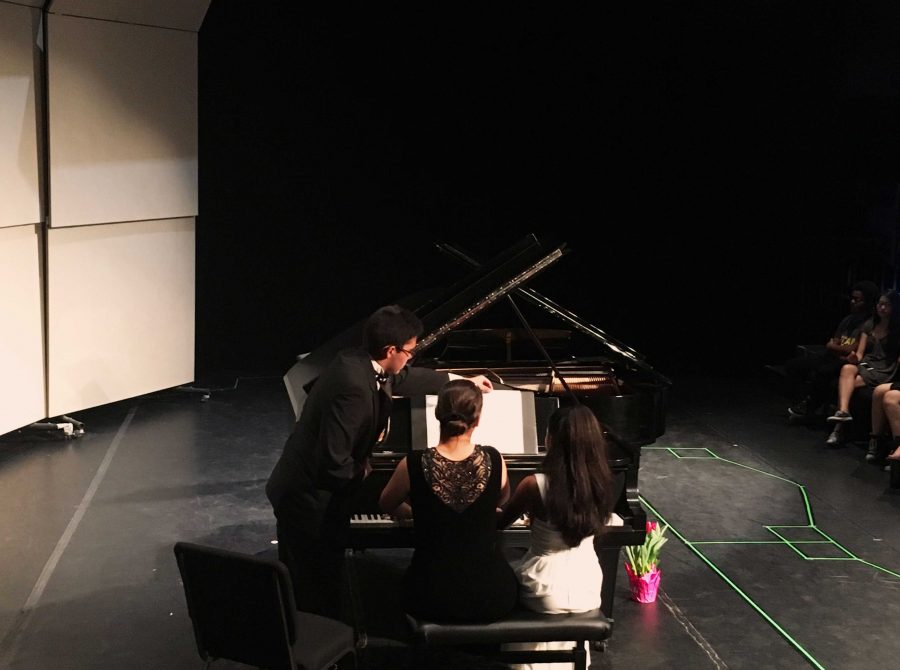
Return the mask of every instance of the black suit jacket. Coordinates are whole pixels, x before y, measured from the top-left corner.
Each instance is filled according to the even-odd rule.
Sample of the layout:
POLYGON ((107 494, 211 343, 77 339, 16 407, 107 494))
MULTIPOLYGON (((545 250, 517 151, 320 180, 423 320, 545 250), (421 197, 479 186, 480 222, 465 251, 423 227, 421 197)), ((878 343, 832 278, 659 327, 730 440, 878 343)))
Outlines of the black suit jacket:
MULTIPOLYGON (((296 522, 315 527, 321 522, 321 513, 335 494, 344 497, 351 495, 354 482, 361 480, 364 463, 371 453, 378 436, 379 394, 371 359, 363 349, 351 349, 340 352, 316 381, 304 404, 302 412, 267 483, 266 492, 280 523, 292 516, 296 522)), ((407 368, 392 377, 393 395, 435 394, 449 378, 448 374, 424 368, 407 368)))

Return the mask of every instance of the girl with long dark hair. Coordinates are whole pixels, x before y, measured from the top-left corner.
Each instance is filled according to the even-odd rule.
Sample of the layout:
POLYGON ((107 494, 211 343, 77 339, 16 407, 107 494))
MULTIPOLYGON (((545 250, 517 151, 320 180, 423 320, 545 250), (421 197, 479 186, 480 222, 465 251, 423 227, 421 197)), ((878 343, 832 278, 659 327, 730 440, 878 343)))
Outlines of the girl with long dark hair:
MULTIPOLYGON (((551 417, 548 430, 547 451, 541 471, 522 479, 501 516, 500 526, 507 526, 525 513, 530 518, 531 546, 524 556, 512 565, 519 581, 519 602, 529 609, 546 613, 580 612, 600 608, 603 574, 594 547, 594 537, 603 531, 612 511, 612 477, 607 458, 607 447, 601 426, 590 409, 581 405, 559 408, 551 417)), ((517 645, 514 648, 543 649, 571 646, 566 642, 517 645)))

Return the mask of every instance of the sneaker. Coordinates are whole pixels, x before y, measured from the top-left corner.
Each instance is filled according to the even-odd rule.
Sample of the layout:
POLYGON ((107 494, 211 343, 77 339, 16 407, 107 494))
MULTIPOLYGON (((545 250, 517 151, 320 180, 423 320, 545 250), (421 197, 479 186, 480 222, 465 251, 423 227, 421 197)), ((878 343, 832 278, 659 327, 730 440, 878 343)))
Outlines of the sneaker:
POLYGON ((852 421, 853 419, 852 415, 848 412, 839 410, 825 420, 832 422, 845 422, 852 421))
POLYGON ((869 440, 867 451, 864 459, 868 462, 874 462, 877 458, 879 453, 880 447, 880 439, 876 436, 872 436, 869 440))
POLYGON ((842 442, 842 438, 840 433, 839 426, 832 431, 826 440, 826 446, 831 447, 836 447, 841 446, 842 442))
POLYGON ((806 417, 809 413, 809 407, 807 399, 805 399, 788 408, 788 412, 791 417, 806 417))

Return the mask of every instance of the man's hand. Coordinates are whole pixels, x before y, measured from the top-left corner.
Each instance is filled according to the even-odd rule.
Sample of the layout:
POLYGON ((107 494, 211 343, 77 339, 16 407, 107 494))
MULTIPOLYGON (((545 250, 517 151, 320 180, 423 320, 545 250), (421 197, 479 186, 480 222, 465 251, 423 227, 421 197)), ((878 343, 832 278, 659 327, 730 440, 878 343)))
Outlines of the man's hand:
POLYGON ((477 375, 468 379, 477 386, 483 393, 487 393, 493 390, 493 386, 491 382, 488 378, 483 375, 477 375))

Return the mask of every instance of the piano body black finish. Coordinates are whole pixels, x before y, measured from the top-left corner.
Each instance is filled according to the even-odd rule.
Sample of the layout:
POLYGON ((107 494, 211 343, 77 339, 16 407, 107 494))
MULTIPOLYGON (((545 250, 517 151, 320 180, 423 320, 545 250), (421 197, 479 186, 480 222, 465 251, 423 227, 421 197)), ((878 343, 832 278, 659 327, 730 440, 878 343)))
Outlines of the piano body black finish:
MULTIPOLYGON (((417 347, 415 364, 467 375, 486 374, 496 386, 534 393, 537 412, 538 445, 543 445, 547 417, 554 407, 578 401, 590 407, 601 422, 609 441, 609 457, 617 488, 615 510, 624 525, 610 528, 596 539, 595 548, 604 571, 603 610, 611 617, 620 547, 644 543, 646 514, 639 502, 638 480, 641 446, 654 442, 665 430, 665 400, 670 381, 650 367, 638 353, 527 286, 527 280, 565 255, 564 246, 547 251, 530 235, 484 265, 449 244, 438 248, 470 270, 462 280, 442 291, 420 294, 401 304, 415 311, 426 327, 417 347), (517 304, 528 303, 544 318, 555 318, 555 327, 532 328, 517 304), (500 325, 490 319, 502 304, 517 323, 500 325)), ((390 436, 372 455, 372 474, 367 478, 354 514, 378 513, 378 496, 401 458, 414 447, 410 439, 409 416, 397 416, 404 404, 395 401, 390 436)), ((304 386, 314 379, 338 349, 361 343, 361 323, 300 360, 284 377, 297 417, 305 397, 304 386)), ((409 525, 380 529, 352 522, 350 544, 353 549, 413 547, 413 530, 409 525)), ((544 456, 539 454, 505 454, 512 488, 525 476, 539 470, 544 456)), ((501 531, 501 541, 509 547, 528 547, 528 530, 514 528, 501 531)))

